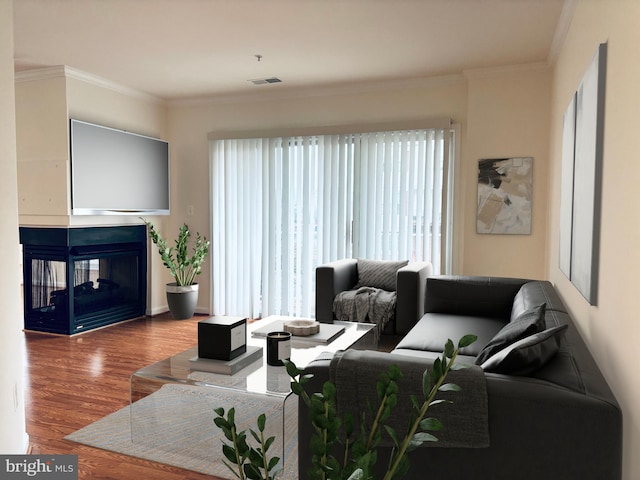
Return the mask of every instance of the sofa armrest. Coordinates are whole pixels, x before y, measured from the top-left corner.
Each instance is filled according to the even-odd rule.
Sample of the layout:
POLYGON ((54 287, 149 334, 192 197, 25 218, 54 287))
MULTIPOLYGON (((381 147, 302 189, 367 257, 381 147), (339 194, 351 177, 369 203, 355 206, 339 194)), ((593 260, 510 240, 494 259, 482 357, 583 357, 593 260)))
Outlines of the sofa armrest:
POLYGON ((425 307, 425 294, 427 278, 432 275, 432 265, 428 262, 412 262, 397 271, 397 298, 396 307, 395 334, 406 334, 419 320, 424 315, 425 307))
POLYGON ((352 289, 356 285, 358 280, 357 265, 357 259, 343 259, 316 267, 316 320, 323 323, 333 323, 333 301, 336 295, 340 292, 352 289))

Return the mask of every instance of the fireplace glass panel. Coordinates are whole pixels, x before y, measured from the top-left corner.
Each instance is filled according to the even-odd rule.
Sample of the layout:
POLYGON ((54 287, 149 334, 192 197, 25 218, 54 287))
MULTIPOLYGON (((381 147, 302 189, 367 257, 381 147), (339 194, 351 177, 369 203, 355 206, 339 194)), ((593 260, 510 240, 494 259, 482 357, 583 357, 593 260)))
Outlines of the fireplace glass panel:
POLYGON ((41 322, 64 322, 67 316, 67 304, 61 300, 59 293, 66 291, 66 265, 65 261, 35 258, 31 260, 32 277, 31 288, 31 298, 30 313, 41 322))
POLYGON ((121 307, 128 304, 136 304, 139 298, 138 263, 138 256, 133 254, 103 257, 78 260, 73 261, 74 271, 74 308, 76 316, 86 315, 105 310, 116 306, 121 307))

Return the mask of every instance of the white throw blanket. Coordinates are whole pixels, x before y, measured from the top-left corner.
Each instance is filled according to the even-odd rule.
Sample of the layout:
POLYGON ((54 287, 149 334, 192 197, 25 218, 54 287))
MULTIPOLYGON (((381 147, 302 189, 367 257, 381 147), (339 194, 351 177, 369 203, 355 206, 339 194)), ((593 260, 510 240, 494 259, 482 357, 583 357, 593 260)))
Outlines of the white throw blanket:
POLYGON ((372 323, 377 325, 377 334, 379 335, 384 329, 388 322, 395 317, 396 293, 370 287, 362 287, 355 290, 344 291, 337 294, 333 303, 333 310, 338 320, 365 323, 372 323))

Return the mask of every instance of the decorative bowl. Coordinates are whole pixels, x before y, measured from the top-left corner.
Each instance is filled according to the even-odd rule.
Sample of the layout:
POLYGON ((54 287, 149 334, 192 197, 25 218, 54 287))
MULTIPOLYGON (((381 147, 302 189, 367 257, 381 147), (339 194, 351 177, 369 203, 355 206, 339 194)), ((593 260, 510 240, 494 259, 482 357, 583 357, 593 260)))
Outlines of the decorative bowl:
POLYGON ((319 322, 312 320, 305 320, 302 319, 298 320, 288 320, 283 322, 283 327, 284 331, 290 332, 293 336, 307 336, 315 334, 319 332, 320 326, 319 322))

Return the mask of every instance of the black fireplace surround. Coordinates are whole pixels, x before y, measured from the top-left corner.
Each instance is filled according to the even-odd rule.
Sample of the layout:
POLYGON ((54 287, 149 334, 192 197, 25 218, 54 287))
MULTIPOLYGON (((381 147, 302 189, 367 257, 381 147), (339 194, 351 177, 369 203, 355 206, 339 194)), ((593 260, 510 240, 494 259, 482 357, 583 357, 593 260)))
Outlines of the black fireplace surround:
POLYGON ((20 241, 23 246, 24 320, 25 329, 62 334, 74 334, 145 315, 147 284, 147 249, 146 226, 133 226, 60 228, 54 227, 20 227, 20 241))

